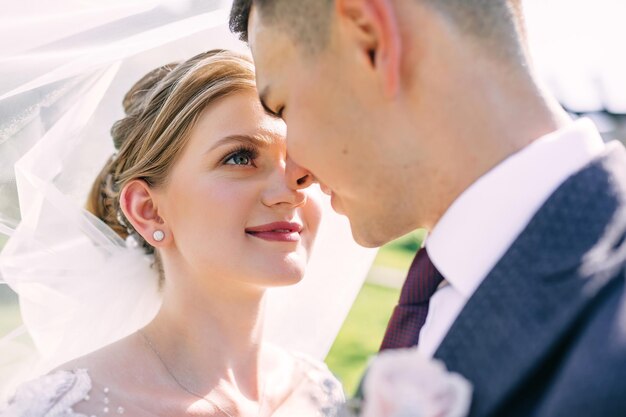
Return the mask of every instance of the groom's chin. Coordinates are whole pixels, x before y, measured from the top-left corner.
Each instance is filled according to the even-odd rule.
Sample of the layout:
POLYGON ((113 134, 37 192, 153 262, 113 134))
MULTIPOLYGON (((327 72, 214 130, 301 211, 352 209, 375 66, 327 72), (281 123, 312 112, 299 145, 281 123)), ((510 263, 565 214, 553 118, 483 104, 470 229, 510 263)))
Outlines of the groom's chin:
POLYGON ((373 228, 368 230, 367 225, 363 225, 359 226, 354 224, 350 220, 352 235, 357 244, 366 248, 377 248, 389 242, 391 240, 386 240, 373 234, 373 228))
POLYGON ((398 227, 397 223, 375 218, 357 222, 349 218, 353 238, 357 244, 366 248, 377 248, 385 245, 409 233, 413 232, 416 228, 406 227, 398 227))

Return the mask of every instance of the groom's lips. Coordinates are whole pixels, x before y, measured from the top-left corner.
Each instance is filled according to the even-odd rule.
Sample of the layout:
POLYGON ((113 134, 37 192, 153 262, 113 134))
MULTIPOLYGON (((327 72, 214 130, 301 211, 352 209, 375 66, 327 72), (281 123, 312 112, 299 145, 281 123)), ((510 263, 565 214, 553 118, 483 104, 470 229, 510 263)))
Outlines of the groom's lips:
POLYGON ((330 196, 330 200, 333 210, 339 214, 345 214, 342 209, 340 204, 338 200, 339 200, 338 196, 332 191, 333 190, 324 184, 325 183, 320 182, 319 183, 321 191, 329 196, 330 196))
POLYGON ((303 228, 301 224, 293 222, 276 222, 244 229, 248 235, 268 241, 283 242, 296 242, 300 241, 300 234, 303 228))

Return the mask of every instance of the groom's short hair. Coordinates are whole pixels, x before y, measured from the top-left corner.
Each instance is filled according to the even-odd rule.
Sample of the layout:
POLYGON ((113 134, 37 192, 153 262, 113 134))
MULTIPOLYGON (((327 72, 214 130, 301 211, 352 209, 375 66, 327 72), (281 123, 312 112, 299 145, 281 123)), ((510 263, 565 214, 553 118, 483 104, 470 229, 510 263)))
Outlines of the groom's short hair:
POLYGON ((234 0, 230 15, 230 28, 233 33, 238 34, 242 41, 248 42, 248 25, 251 9, 253 4, 269 23, 288 30, 291 35, 295 35, 298 41, 303 41, 312 46, 323 44, 326 37, 328 24, 332 8, 333 0, 234 0))
MULTIPOLYGON (((243 41, 248 42, 248 23, 251 9, 253 5, 257 7, 259 13, 271 24, 285 30, 297 40, 313 48, 323 47, 328 33, 328 25, 331 17, 333 0, 234 0, 230 16, 230 27, 232 32, 238 34, 243 41)), ((521 15, 521 0, 409 0, 422 3, 433 8, 467 34, 488 43, 490 48, 514 50, 518 53, 519 41, 514 34, 520 31, 519 22, 521 15)))

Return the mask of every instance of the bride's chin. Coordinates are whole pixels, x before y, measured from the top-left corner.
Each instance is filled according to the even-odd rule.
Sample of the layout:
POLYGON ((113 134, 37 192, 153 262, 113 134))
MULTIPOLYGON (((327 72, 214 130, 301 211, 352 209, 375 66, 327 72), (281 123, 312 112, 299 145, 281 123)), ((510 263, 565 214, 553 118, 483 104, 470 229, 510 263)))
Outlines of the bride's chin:
POLYGON ((290 286, 295 285, 302 281, 303 276, 294 277, 292 276, 286 276, 284 277, 280 277, 272 279, 272 281, 267 283, 266 286, 268 288, 275 288, 286 287, 290 286))
POLYGON ((280 287, 294 285, 302 281, 305 275, 306 266, 306 262, 298 259, 299 260, 290 260, 290 262, 285 262, 280 265, 277 265, 268 272, 267 277, 267 287, 280 287))

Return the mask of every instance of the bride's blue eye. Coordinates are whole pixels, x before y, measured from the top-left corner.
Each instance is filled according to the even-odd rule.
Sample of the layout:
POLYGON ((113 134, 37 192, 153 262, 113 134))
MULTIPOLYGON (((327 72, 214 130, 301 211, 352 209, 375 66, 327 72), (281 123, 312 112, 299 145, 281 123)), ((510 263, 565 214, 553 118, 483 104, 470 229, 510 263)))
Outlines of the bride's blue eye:
POLYGON ((248 165, 250 162, 250 158, 246 155, 244 155, 240 153, 229 158, 226 162, 226 164, 239 165, 248 165))
POLYGON ((250 149, 240 149, 230 154, 224 161, 224 165, 229 165, 248 166, 253 165, 253 161, 257 156, 255 151, 250 149))

